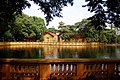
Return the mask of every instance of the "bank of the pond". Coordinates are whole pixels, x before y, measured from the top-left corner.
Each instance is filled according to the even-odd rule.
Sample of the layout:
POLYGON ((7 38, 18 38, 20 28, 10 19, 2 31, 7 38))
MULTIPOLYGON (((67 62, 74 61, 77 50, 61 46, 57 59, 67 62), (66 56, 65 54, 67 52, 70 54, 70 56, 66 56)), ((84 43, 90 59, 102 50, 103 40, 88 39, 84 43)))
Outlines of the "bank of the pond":
POLYGON ((68 42, 67 44, 67 42, 63 43, 56 42, 52 43, 54 42, 0 42, 0 46, 4 46, 17 45, 51 45, 64 46, 80 46, 93 45, 94 46, 99 45, 112 46, 120 46, 120 44, 113 44, 99 43, 95 42, 87 43, 72 43, 68 42))
POLYGON ((87 45, 103 45, 103 43, 94 43, 96 42, 92 43, 68 43, 70 42, 66 43, 68 42, 62 43, 56 42, 52 43, 54 42, 0 42, 1 47, 3 45, 61 45, 66 46, 64 45, 68 46, 72 46, 71 45, 76 46, 80 46, 84 45, 82 46, 87 45))

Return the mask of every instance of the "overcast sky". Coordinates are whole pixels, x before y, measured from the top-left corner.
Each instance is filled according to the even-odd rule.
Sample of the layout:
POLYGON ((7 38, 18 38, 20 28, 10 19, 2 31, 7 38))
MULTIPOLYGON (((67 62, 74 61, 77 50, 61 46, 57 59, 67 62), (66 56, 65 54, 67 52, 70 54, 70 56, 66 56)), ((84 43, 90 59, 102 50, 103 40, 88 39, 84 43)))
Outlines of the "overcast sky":
MULTIPOLYGON (((62 12, 63 18, 61 18, 55 17, 53 21, 48 24, 50 25, 46 27, 48 28, 54 26, 56 29, 58 26, 60 21, 62 21, 67 25, 71 25, 82 20, 82 19, 87 18, 93 15, 94 14, 89 12, 88 13, 87 8, 83 8, 82 5, 86 4, 84 1, 86 0, 74 0, 74 5, 72 6, 69 5, 68 7, 64 7, 62 12)), ((32 16, 37 16, 43 18, 45 17, 43 13, 44 12, 42 12, 39 10, 38 9, 39 7, 32 2, 29 3, 33 4, 31 6, 31 8, 27 8, 24 10, 23 11, 24 13, 29 15, 32 16)))

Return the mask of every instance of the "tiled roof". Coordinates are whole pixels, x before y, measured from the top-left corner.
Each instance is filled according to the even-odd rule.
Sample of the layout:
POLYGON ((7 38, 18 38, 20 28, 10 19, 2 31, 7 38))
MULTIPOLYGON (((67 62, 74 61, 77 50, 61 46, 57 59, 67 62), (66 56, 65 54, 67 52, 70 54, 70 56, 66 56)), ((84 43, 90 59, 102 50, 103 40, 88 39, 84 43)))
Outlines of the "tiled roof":
POLYGON ((52 36, 53 37, 57 35, 51 32, 46 32, 44 35, 48 34, 52 36))

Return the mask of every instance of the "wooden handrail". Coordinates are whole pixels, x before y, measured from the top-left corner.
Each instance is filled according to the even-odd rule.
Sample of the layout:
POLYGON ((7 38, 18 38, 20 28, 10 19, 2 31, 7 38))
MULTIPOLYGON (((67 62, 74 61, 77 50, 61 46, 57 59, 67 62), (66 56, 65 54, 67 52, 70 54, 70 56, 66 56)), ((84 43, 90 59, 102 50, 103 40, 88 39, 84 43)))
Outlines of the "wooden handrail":
POLYGON ((87 78, 104 79, 108 79, 112 78, 117 80, 118 79, 120 78, 120 60, 118 59, 1 59, 0 62, 1 63, 0 66, 0 79, 2 80, 6 79, 7 80, 17 79, 20 78, 22 80, 31 78, 29 79, 32 80, 43 80, 41 79, 49 80, 58 79, 67 80, 71 79, 76 80, 87 78))
POLYGON ((25 62, 30 63, 73 63, 71 62, 78 63, 95 63, 93 62, 98 63, 120 63, 120 59, 94 59, 90 58, 90 59, 85 58, 79 59, 69 59, 71 58, 65 59, 17 59, 15 58, 9 59, 5 58, 7 59, 0 59, 0 62, 8 63, 13 62, 18 62, 27 63, 25 62))

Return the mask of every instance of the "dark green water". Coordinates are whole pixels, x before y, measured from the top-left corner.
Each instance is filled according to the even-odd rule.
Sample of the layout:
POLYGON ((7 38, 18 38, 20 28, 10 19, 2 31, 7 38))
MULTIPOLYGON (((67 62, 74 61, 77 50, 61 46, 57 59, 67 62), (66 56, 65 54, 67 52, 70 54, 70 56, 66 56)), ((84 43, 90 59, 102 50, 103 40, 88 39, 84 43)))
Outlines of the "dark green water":
POLYGON ((42 59, 40 58, 45 59, 56 59, 71 58, 106 58, 111 59, 115 58, 120 59, 120 45, 119 47, 111 46, 51 46, 45 45, 39 46, 41 45, 37 46, 39 45, 36 46, 29 45, 25 46, 0 46, 0 58, 13 58, 28 59, 42 59))

